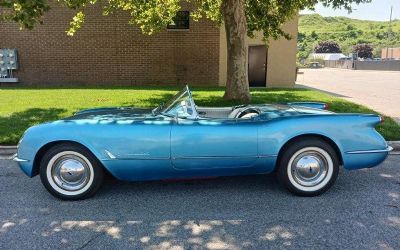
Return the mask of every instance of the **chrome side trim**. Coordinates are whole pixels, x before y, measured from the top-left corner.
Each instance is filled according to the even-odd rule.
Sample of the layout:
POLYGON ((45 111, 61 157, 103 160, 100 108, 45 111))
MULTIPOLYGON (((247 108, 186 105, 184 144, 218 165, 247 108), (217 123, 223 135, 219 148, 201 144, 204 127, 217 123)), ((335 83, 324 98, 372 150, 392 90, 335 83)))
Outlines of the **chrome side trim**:
POLYGON ((110 159, 116 159, 116 156, 115 156, 110 152, 108 150, 104 150, 107 155, 110 159))
POLYGON ((257 156, 257 158, 267 158, 274 157, 278 157, 278 155, 259 155, 261 156, 257 156))
POLYGON ((170 158, 168 157, 161 157, 145 158, 146 157, 139 158, 141 157, 128 158, 124 157, 124 158, 106 159, 101 159, 101 161, 108 161, 119 160, 123 161, 130 160, 147 160, 145 161, 150 160, 170 160, 170 158))
POLYGON ((171 158, 167 157, 149 157, 149 153, 140 153, 128 154, 127 156, 119 157, 116 156, 109 151, 108 150, 104 150, 104 151, 108 157, 107 159, 100 159, 104 161, 115 160, 168 160, 171 158))
POLYGON ((392 151, 393 149, 393 148, 389 146, 385 149, 379 150, 367 150, 353 151, 345 152, 348 154, 361 154, 378 153, 383 153, 392 151))
POLYGON ((258 156, 183 156, 175 157, 171 158, 174 160, 179 159, 219 159, 232 159, 249 158, 264 158, 277 157, 277 155, 262 155, 258 156))
MULTIPOLYGON (((114 158, 107 154, 110 157, 107 159, 101 159, 102 161, 117 160, 173 160, 200 159, 232 159, 249 158, 253 158, 257 159, 262 158, 269 158, 276 157, 279 155, 270 155, 250 156, 243 157, 241 156, 191 156, 183 157, 185 156, 179 157, 171 157, 173 158, 167 157, 127 157, 117 158, 113 155, 110 153, 114 158)), ((109 153, 106 149, 105 151, 109 153)))
POLYGON ((14 155, 10 158, 14 161, 19 162, 29 162, 29 160, 23 159, 18 158, 17 155, 17 154, 14 155))

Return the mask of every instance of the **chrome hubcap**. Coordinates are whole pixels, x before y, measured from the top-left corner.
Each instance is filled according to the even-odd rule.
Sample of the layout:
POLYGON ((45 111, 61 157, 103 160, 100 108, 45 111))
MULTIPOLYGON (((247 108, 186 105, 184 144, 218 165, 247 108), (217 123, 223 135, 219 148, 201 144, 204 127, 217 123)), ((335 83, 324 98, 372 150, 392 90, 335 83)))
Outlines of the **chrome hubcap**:
POLYGON ((328 165, 327 161, 323 155, 318 152, 314 151, 307 151, 298 155, 294 160, 291 167, 291 171, 295 181, 299 184, 303 186, 310 187, 315 186, 321 183, 325 178, 327 174, 328 170, 328 165))
POLYGON ((79 157, 74 155, 66 155, 58 159, 57 159, 53 166, 52 171, 52 178, 56 184, 56 185, 65 190, 70 191, 75 191, 80 189, 86 185, 89 180, 89 172, 90 174, 89 168, 85 161, 79 157))

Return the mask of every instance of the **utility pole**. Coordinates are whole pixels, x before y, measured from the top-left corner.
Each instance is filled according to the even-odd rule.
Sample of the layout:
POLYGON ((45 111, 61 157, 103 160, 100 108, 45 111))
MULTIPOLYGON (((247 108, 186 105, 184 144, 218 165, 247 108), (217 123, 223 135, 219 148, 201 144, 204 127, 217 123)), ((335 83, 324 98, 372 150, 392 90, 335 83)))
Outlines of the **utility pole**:
MULTIPOLYGON (((393 10, 393 6, 391 6, 390 17, 390 19, 388 31, 388 42, 390 43, 392 35, 392 18, 393 10)), ((390 58, 388 57, 389 51, 389 44, 387 47, 386 55, 386 59, 390 58)), ((393 56, 393 51, 391 45, 390 46, 392 56, 391 57, 393 56)))

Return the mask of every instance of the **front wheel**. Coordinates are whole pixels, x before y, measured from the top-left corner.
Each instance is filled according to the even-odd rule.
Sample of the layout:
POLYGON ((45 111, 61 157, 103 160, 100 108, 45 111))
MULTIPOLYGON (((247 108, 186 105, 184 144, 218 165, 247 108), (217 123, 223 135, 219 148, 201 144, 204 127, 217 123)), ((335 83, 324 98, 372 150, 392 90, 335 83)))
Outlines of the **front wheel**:
POLYGON ((338 157, 332 146, 324 141, 316 139, 304 139, 304 140, 296 142, 288 147, 281 157, 280 164, 278 171, 278 175, 281 182, 293 193, 302 196, 316 196, 325 192, 333 185, 337 178, 339 170, 339 164, 338 157))
POLYGON ((99 188, 102 182, 103 176, 103 170, 98 161, 88 150, 78 145, 66 143, 57 145, 49 149, 42 158, 40 166, 40 175, 42 183, 49 192, 56 197, 65 200, 78 200, 87 198, 93 195, 99 188))

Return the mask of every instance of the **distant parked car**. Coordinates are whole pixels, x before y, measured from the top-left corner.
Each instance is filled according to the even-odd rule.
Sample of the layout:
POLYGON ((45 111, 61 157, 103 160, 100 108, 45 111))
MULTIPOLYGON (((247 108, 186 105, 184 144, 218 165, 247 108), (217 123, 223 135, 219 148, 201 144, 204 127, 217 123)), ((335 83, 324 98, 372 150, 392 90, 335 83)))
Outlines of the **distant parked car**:
POLYGON ((321 64, 318 62, 310 62, 309 65, 310 68, 321 68, 321 64))
POLYGON ((76 200, 90 197, 99 189, 106 171, 119 180, 135 181, 202 177, 207 176, 226 176, 260 174, 276 172, 280 180, 289 190, 298 195, 311 196, 322 194, 334 184, 341 166, 349 170, 373 167, 383 162, 391 149, 374 127, 383 121, 379 115, 351 114, 337 114, 326 110, 327 105, 320 103, 298 103, 251 105, 243 105, 231 107, 197 107, 187 86, 169 101, 153 109, 131 108, 103 108, 83 110, 68 118, 35 126, 28 129, 19 143, 17 155, 13 159, 18 162, 23 172, 30 177, 40 175, 43 184, 52 195, 65 200, 76 200))

